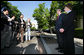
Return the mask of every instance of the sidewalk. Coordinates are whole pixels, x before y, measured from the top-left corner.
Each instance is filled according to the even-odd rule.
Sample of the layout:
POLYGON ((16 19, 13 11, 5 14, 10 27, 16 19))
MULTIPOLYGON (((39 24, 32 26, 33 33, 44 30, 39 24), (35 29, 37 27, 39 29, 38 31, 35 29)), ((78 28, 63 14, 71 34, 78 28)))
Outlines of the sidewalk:
MULTIPOLYGON (((40 36, 42 41, 45 45, 44 44, 47 54, 64 54, 59 52, 57 51, 59 50, 54 49, 59 45, 55 42, 58 42, 56 41, 57 37, 56 39, 56 34, 44 33, 42 33, 41 36, 40 36), (46 46, 47 46, 47 47, 46 48, 46 46)), ((75 54, 83 54, 83 39, 74 38, 75 48, 75 54)))
MULTIPOLYGON (((47 37, 45 36, 51 37, 55 37, 53 38, 57 39, 56 34, 52 34, 44 32, 43 34, 42 32, 43 37, 47 37)), ((74 42, 78 44, 79 46, 79 43, 82 47, 83 45, 83 39, 75 38, 74 37, 74 42)))
POLYGON ((39 38, 35 36, 34 37, 35 33, 36 32, 32 33, 33 36, 32 37, 30 41, 26 41, 23 43, 16 44, 16 41, 14 39, 13 43, 10 48, 6 48, 2 50, 1 49, 1 54, 46 54, 46 52, 42 43, 40 40, 40 38, 39 38))
MULTIPOLYGON (((56 35, 57 34, 53 34, 45 33, 41 34, 41 36, 40 33, 39 34, 35 32, 34 30, 33 32, 31 32, 32 37, 30 41, 26 41, 23 43, 16 44, 16 42, 15 40, 10 48, 6 48, 3 50, 1 50, 1 54, 64 54, 59 52, 57 51, 59 50, 54 49, 58 46, 57 42, 56 38, 57 40, 56 35), (40 35, 40 36, 39 38, 39 35, 40 35)), ((75 54, 82 54, 83 52, 83 39, 74 38, 75 48, 75 54)))

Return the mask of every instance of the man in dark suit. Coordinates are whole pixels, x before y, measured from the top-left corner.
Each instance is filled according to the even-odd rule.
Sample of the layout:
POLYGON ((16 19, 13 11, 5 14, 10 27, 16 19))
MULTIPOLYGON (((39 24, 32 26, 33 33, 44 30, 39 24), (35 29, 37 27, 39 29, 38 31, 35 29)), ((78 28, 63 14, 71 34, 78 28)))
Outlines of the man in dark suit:
POLYGON ((57 9, 58 19, 57 17, 55 28, 56 28, 57 40, 58 44, 58 48, 55 49, 58 49, 61 53, 63 50, 63 40, 62 33, 60 33, 60 29, 62 26, 62 19, 64 18, 65 14, 64 13, 62 14, 60 9, 57 9))
POLYGON ((19 33, 21 33, 21 42, 23 42, 24 31, 26 24, 25 26, 25 21, 23 19, 24 15, 22 14, 21 13, 20 18, 18 21, 19 25, 19 30, 17 36, 17 40, 19 40, 19 33))
POLYGON ((9 47, 10 45, 10 40, 12 35, 11 34, 11 23, 12 25, 11 21, 15 19, 15 17, 14 15, 11 19, 8 15, 9 13, 8 9, 4 8, 6 9, 3 9, 3 12, 1 14, 1 22, 0 20, 1 28, 0 26, 1 34, 1 49, 3 49, 5 47, 9 47))
POLYGON ((67 4, 67 6, 66 4, 64 9, 66 13, 67 11, 67 15, 62 19, 62 29, 61 27, 60 31, 63 35, 63 39, 64 43, 63 46, 64 44, 64 53, 67 54, 74 54, 75 53, 74 40, 74 24, 75 14, 72 10, 72 5, 71 4, 67 4))

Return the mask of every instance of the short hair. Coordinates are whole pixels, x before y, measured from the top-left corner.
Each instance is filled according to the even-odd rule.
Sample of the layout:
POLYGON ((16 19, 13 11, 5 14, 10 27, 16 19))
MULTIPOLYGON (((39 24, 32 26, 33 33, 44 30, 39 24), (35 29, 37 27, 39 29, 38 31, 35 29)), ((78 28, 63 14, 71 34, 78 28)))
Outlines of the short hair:
POLYGON ((4 11, 10 11, 6 8, 4 9, 2 10, 4 11))
POLYGON ((21 15, 24 17, 23 13, 22 15, 21 13, 19 17, 21 17, 21 15))
POLYGON ((70 3, 66 4, 65 7, 68 7, 71 11, 72 9, 72 4, 70 3))
POLYGON ((22 15, 23 16, 25 15, 21 14, 20 13, 20 17, 22 15))
POLYGON ((61 9, 57 9, 57 11, 61 11, 61 9))

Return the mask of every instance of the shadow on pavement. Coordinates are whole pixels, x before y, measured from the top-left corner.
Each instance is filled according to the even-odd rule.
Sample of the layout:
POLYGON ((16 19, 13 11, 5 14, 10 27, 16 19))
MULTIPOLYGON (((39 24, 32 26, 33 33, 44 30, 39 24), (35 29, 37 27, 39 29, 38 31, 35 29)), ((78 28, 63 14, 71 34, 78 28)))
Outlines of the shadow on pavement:
POLYGON ((1 49, 1 54, 45 54, 44 48, 42 42, 41 44, 40 38, 36 37, 33 38, 33 36, 31 41, 29 41, 22 43, 16 44, 16 43, 15 39, 14 41, 10 47, 8 48, 4 48, 2 51, 1 49), (37 43, 34 42, 37 41, 37 43), (36 38, 38 39, 33 39, 36 38), (21 46, 16 46, 19 45, 21 46), (27 47, 24 47, 25 46, 27 47))

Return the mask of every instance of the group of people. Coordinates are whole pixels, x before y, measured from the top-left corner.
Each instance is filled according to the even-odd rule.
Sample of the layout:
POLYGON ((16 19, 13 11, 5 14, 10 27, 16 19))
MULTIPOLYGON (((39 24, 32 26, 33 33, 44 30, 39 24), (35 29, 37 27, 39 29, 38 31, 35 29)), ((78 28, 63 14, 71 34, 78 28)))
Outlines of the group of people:
POLYGON ((1 13, 1 23, 0 21, 1 27, 0 26, 1 36, 1 49, 5 48, 6 47, 10 47, 12 41, 13 41, 12 37, 13 39, 13 33, 14 35, 14 37, 17 41, 18 44, 20 40, 21 43, 25 42, 24 41, 24 33, 26 32, 25 40, 27 40, 25 41, 30 40, 30 27, 32 26, 29 18, 28 19, 27 23, 23 20, 24 16, 22 13, 19 18, 16 20, 15 18, 17 17, 13 16, 12 15, 12 19, 9 15, 9 9, 6 8, 5 7, 1 13), (14 33, 15 31, 17 33, 16 37, 14 33), (21 40, 20 38, 21 36, 21 40), (28 38, 29 36, 29 39, 28 38))
POLYGON ((57 46, 56 50, 57 48, 60 52, 64 52, 66 54, 74 54, 75 52, 74 39, 74 25, 75 13, 72 9, 72 4, 68 3, 70 4, 65 5, 64 9, 65 13, 63 13, 62 14, 61 9, 57 9, 57 13, 58 15, 55 26, 56 31, 57 35, 58 48, 57 46))
MULTIPOLYGON (((67 4, 66 6, 65 4, 64 11, 67 13, 61 13, 61 9, 57 9, 57 12, 58 16, 56 21, 56 25, 55 25, 57 36, 58 48, 55 49, 57 49, 62 52, 62 51, 66 54, 70 54, 68 53, 73 54, 75 53, 74 40, 74 22, 75 14, 72 10, 72 5, 71 4, 67 4)), ((29 41, 30 39, 30 31, 31 23, 29 18, 27 24, 26 24, 24 20, 23 21, 24 16, 25 15, 21 14, 19 19, 16 21, 15 20, 15 16, 14 16, 11 18, 8 16, 9 12, 7 9, 3 9, 3 12, 1 14, 1 23, 0 21, 1 25, 0 29, 1 31, 1 48, 4 48, 4 46, 8 47, 9 46, 11 41, 10 40, 12 36, 12 26, 18 26, 15 28, 17 32, 17 34, 16 38, 18 42, 20 40, 22 42, 24 42, 23 38, 24 36, 25 28, 27 32, 26 33, 26 37, 25 37, 27 42, 28 38, 29 35, 29 41), (21 39, 19 37, 21 33, 21 39)))
POLYGON ((17 23, 19 24, 17 34, 17 40, 19 41, 20 38, 19 37, 21 33, 21 42, 24 42, 24 38, 23 40, 24 35, 24 31, 26 31, 26 33, 25 40, 27 40, 25 41, 30 40, 30 27, 32 26, 29 18, 28 19, 27 23, 25 23, 24 19, 23 21, 24 15, 22 14, 21 13, 20 18, 17 23), (28 38, 29 36, 29 39, 28 38))

